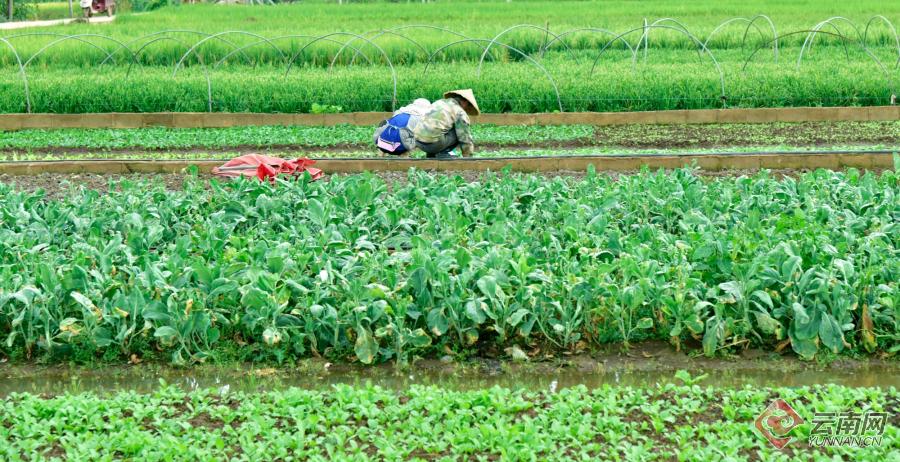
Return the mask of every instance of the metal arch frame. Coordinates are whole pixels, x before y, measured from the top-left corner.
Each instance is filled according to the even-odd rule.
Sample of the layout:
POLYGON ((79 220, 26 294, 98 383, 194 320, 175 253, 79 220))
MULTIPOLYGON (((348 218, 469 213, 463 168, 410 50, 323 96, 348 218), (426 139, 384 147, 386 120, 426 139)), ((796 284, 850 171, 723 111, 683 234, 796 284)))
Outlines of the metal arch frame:
POLYGON ((642 25, 643 32, 642 33, 642 38, 638 42, 638 50, 640 47, 642 41, 644 45, 644 49, 643 56, 645 61, 647 59, 648 51, 649 34, 647 30, 649 24, 647 18, 643 18, 642 25))
MULTIPOLYGON (((843 35, 840 30, 834 22, 839 20, 847 23, 856 31, 859 41, 863 42, 863 36, 858 27, 850 20, 844 17, 839 16, 835 16, 820 22, 813 27, 805 39, 800 51, 798 58, 797 67, 799 68, 803 55, 807 49, 811 49, 815 35, 817 35, 825 25, 829 25, 835 30, 837 34, 843 37, 843 35)), ((849 60, 849 51, 846 45, 846 41, 842 41, 847 59, 849 60)), ((864 43, 862 43, 863 47, 867 49, 864 43)))
MULTIPOLYGON (((134 64, 140 64, 137 62, 137 58, 144 49, 154 43, 169 40, 175 41, 183 45, 187 48, 190 48, 190 44, 174 37, 164 36, 153 39, 146 43, 141 46, 134 54, 135 60, 131 63, 130 63, 126 73, 126 78, 129 77, 134 64)), ((202 58, 200 58, 200 59, 202 63, 202 58)))
POLYGON ((900 66, 900 36, 898 36, 898 33, 892 22, 884 16, 880 15, 875 15, 867 21, 863 37, 863 43, 867 42, 868 33, 869 29, 873 22, 879 19, 883 22, 887 24, 894 36, 895 42, 897 46, 898 58, 897 65, 896 63, 895 67, 900 66))
POLYGON ((268 43, 283 57, 285 57, 284 53, 268 39, 258 34, 244 31, 223 31, 225 32, 216 33, 202 39, 193 45, 181 58, 176 64, 173 73, 173 77, 175 76, 187 57, 196 50, 203 44, 208 41, 218 37, 231 34, 235 34, 251 36, 262 40, 268 43))
MULTIPOLYGON (((765 35, 760 27, 755 24, 757 20, 764 19, 768 22, 773 33, 773 37, 777 37, 777 30, 771 18, 766 15, 759 14, 751 18, 741 17, 735 17, 723 22, 711 31, 704 42, 704 46, 707 46, 710 41, 717 32, 726 26, 734 22, 744 21, 748 23, 743 35, 741 43, 741 47, 744 48, 746 44, 746 40, 751 27, 755 27, 758 32, 765 38, 765 35)), ((773 43, 774 60, 777 64, 778 58, 778 43, 776 39, 773 43)))
MULTIPOLYGON (((390 34, 401 38, 411 43, 426 54, 429 54, 428 50, 418 42, 402 34, 389 30, 379 30, 366 32, 360 35, 366 36, 370 34, 375 34, 368 39, 374 40, 386 34, 390 34)), ((333 68, 339 57, 347 47, 353 49, 354 53, 349 64, 350 65, 354 64, 357 57, 362 53, 361 51, 362 47, 354 47, 349 44, 357 39, 352 38, 344 43, 338 51, 336 52, 329 65, 329 69, 333 68)))
POLYGON ((16 59, 22 79, 24 87, 26 107, 26 112, 31 114, 31 104, 30 91, 28 83, 27 73, 17 50, 7 38, 0 37, 0 39, 12 52, 16 59))
MULTIPOLYGON (((501 43, 497 40, 502 36, 514 30, 522 28, 529 28, 544 32, 548 35, 552 35, 554 39, 558 38, 558 35, 550 31, 549 28, 530 24, 521 24, 509 27, 493 37, 485 48, 479 60, 478 69, 478 74, 480 74, 483 63, 490 49, 495 43, 501 43)), ((571 58, 571 50, 565 42, 561 42, 566 46, 571 58)), ((539 49, 543 53, 546 48, 542 45, 539 49)))
POLYGON ((389 57, 382 48, 370 40, 358 34, 347 32, 335 32, 319 36, 302 47, 293 55, 288 63, 284 74, 286 78, 299 54, 308 47, 317 42, 338 35, 355 37, 365 41, 377 49, 381 54, 390 68, 393 86, 392 101, 392 111, 396 108, 397 100, 397 76, 396 71, 389 57))
MULTIPOLYGON (((670 26, 655 24, 646 25, 646 29, 657 28, 661 28, 673 30, 683 33, 693 40, 700 48, 698 52, 701 50, 708 54, 714 65, 719 75, 722 93, 721 95, 723 102, 726 97, 726 91, 724 74, 718 61, 710 50, 692 34, 688 31, 670 26)), ((613 41, 624 36, 645 29, 643 27, 639 28, 635 28, 618 35, 614 40, 609 42, 603 47, 594 62, 589 75, 592 77, 597 64, 605 51, 613 41)))
POLYGON ((632 54, 633 59, 633 63, 636 63, 637 57, 637 49, 631 46, 629 42, 622 37, 620 37, 614 32, 607 29, 599 28, 580 28, 566 31, 558 35, 558 37, 551 40, 544 47, 545 50, 558 40, 561 41, 565 37, 572 34, 582 32, 597 32, 614 36, 613 41, 618 40, 622 41, 632 54))
MULTIPOLYGON (((516 48, 501 42, 493 42, 517 53, 538 67, 545 75, 553 86, 555 91, 560 112, 564 112, 559 91, 558 86, 550 73, 537 61, 522 51, 516 48)), ((484 42, 490 42, 486 39, 465 39, 447 44, 434 51, 429 58, 422 75, 427 73, 428 68, 436 54, 452 46, 463 43, 484 42)), ((478 76, 480 79, 480 70, 478 76)))
MULTIPOLYGON (((635 30, 642 30, 642 35, 638 42, 640 44, 643 40, 644 46, 644 58, 646 61, 649 42, 649 34, 652 29, 658 28, 664 22, 671 22, 677 25, 681 29, 671 26, 664 27, 671 30, 681 31, 692 38, 699 44, 699 39, 696 38, 685 25, 676 19, 667 17, 658 19, 649 24, 646 24, 646 18, 645 23, 641 28, 635 30)), ((702 62, 701 50, 698 47, 698 59, 702 62)), ((628 33, 634 32, 634 29, 628 33)))
MULTIPOLYGON (((894 78, 891 74, 878 57, 871 52, 865 45, 857 41, 856 44, 860 45, 862 49, 878 66, 883 72, 888 84, 892 97, 895 96, 894 78)), ((834 36, 839 38, 846 43, 848 41, 853 42, 851 39, 838 32, 838 33, 827 32, 818 30, 814 32, 834 36)), ((814 30, 801 30, 783 34, 779 38, 800 34, 808 34, 814 30)), ((759 47, 749 56, 742 67, 742 71, 745 71, 747 66, 758 51, 763 47, 759 47)), ((768 46, 768 43, 767 43, 762 46, 768 46)))
MULTIPOLYGON (((37 36, 66 37, 70 37, 69 35, 50 32, 38 32, 36 33, 32 33, 18 34, 6 37, 7 39, 24 37, 37 36)), ((101 65, 106 63, 119 48, 111 53, 107 51, 98 45, 88 40, 81 39, 80 36, 74 36, 75 40, 89 45, 106 54, 108 56, 99 64, 101 65)))
MULTIPOLYGON (((375 34, 371 39, 373 41, 386 33, 395 33, 400 30, 419 28, 429 29, 451 34, 464 39, 470 39, 474 38, 450 29, 438 26, 417 24, 409 25, 400 26, 384 30, 375 34)), ((352 65, 355 61, 356 57, 355 54, 350 63, 352 65)), ((426 50, 425 48, 426 54, 431 54, 426 50)), ((339 50, 339 55, 343 50, 339 50)))
MULTIPOLYGON (((167 34, 173 34, 182 33, 199 35, 205 37, 211 37, 215 35, 198 31, 177 29, 170 29, 156 32, 139 37, 125 43, 129 45, 139 42, 139 41, 160 35, 167 34)), ((238 47, 235 43, 220 37, 215 37, 216 39, 233 48, 238 47)), ((138 53, 143 47, 138 49, 138 53)), ((249 61, 249 56, 245 56, 249 61)))
MULTIPOLYGON (((88 43, 97 48, 103 51, 107 54, 107 59, 111 57, 111 53, 107 52, 100 47, 93 43, 82 39, 82 37, 95 37, 111 41, 119 45, 123 49, 127 50, 131 55, 133 61, 134 56, 130 49, 122 42, 107 36, 95 34, 75 34, 72 35, 58 36, 61 37, 47 44, 41 48, 24 63, 24 66, 28 66, 30 62, 41 55, 47 50, 59 44, 68 40, 75 40, 84 43, 88 43)), ((101 63, 101 65, 106 62, 106 58, 101 63)), ((40 34, 44 36, 48 34, 40 34)))
MULTIPOLYGON (((263 41, 258 41, 233 50, 216 62, 216 64, 212 67, 216 68, 220 66, 223 62, 238 52, 242 52, 242 50, 261 44, 263 41)), ((271 38, 269 40, 273 41, 294 38, 300 38, 315 39, 321 36, 311 35, 285 35, 271 38)), ((346 43, 338 40, 330 39, 326 39, 327 41, 338 44, 347 45, 346 43)), ((362 54, 368 63, 372 65, 372 62, 366 54, 362 54)), ((350 46, 351 49, 358 51, 360 49, 350 46)))
MULTIPOLYGON (((158 37, 142 45, 133 55, 135 58, 129 66, 126 72, 126 79, 130 78, 131 71, 134 64, 141 65, 136 61, 136 57, 148 46, 154 43, 167 40, 171 40, 183 45, 187 48, 190 48, 190 44, 187 42, 174 37, 166 36, 158 37)), ((198 59, 204 71, 204 75, 207 86, 207 106, 208 112, 212 112, 212 96, 211 79, 208 67, 203 61, 203 56, 198 54, 198 59)), ((174 74, 173 79, 177 77, 174 74)), ((161 35, 159 34, 151 34, 154 35, 161 35)))

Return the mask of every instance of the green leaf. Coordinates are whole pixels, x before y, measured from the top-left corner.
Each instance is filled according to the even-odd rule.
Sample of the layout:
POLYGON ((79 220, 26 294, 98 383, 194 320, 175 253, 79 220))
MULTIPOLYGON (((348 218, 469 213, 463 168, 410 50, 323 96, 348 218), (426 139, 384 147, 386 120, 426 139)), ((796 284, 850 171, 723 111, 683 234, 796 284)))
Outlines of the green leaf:
POLYGON ((648 317, 643 317, 645 318, 640 319, 638 323, 637 324, 637 328, 640 329, 649 329, 653 327, 653 321, 652 319, 648 317))
POLYGON ((278 273, 282 272, 285 266, 285 260, 284 256, 280 255, 268 255, 266 259, 267 266, 269 271, 273 273, 278 273))
POLYGON ((378 344, 369 329, 364 328, 357 329, 357 337, 354 350, 357 357, 363 364, 372 364, 377 353, 378 349, 378 344))
POLYGON ((803 358, 808 360, 814 358, 818 350, 817 340, 807 339, 797 339, 792 337, 791 340, 792 349, 803 358))
POLYGON ((322 203, 316 199, 309 199, 307 206, 307 209, 312 221, 320 226, 324 227, 328 220, 324 207, 322 203))
POLYGON ((179 335, 178 334, 177 331, 173 328, 169 326, 163 326, 156 329, 154 333, 154 337, 161 339, 165 342, 170 342, 179 335))
POLYGON ((428 286, 428 282, 429 278, 428 273, 423 267, 416 268, 410 275, 409 280, 410 286, 414 289, 414 293, 417 295, 421 294, 427 290, 428 286))
POLYGON ((255 287, 250 287, 241 299, 241 304, 246 308, 259 309, 267 305, 268 301, 268 294, 255 287))
POLYGON ((486 317, 482 309, 481 310, 480 301, 472 300, 466 303, 466 314, 468 318, 477 324, 481 324, 486 321, 486 317))
POLYGON ((69 294, 77 303, 86 309, 89 310, 96 308, 96 307, 92 301, 82 294, 76 291, 74 291, 69 294))
POLYGON ((268 327, 263 333, 263 340, 267 345, 272 346, 278 344, 281 340, 281 335, 278 329, 274 327, 268 327))
POLYGON ((819 326, 819 337, 824 345, 830 349, 834 353, 838 353, 843 350, 844 344, 844 339, 841 327, 836 319, 831 314, 826 314, 823 318, 819 326))
POLYGON ((743 298, 743 294, 742 289, 738 282, 734 281, 719 284, 719 288, 725 292, 733 297, 735 301, 740 302, 743 298))
POLYGON ((722 325, 717 319, 709 318, 706 323, 706 330, 702 342, 704 353, 708 356, 713 356, 718 347, 720 340, 722 325))
POLYGON ((793 280, 795 274, 801 271, 802 267, 802 258, 798 256, 790 256, 782 265, 781 274, 785 281, 793 280))
POLYGON ((760 290, 756 290, 751 294, 751 298, 758 300, 764 304, 769 310, 773 309, 774 305, 772 300, 769 294, 764 291, 760 290))
POLYGON ((767 313, 756 311, 755 310, 754 314, 756 318, 757 324, 762 332, 769 335, 772 335, 776 333, 781 324, 767 313))
POLYGON ((449 328, 449 321, 448 319, 441 309, 433 309, 428 312, 427 321, 430 331, 436 336, 440 336, 445 334, 449 328))
POLYGON ((498 287, 496 279, 492 276, 484 276, 477 281, 477 285, 478 287, 484 295, 492 299, 497 298, 498 292, 498 287))
POLYGON ((411 346, 419 348, 424 348, 430 346, 432 342, 432 340, 423 329, 419 328, 411 332, 409 340, 408 340, 411 346))
POLYGON ((529 314, 529 311, 525 309, 519 309, 513 313, 506 321, 512 326, 517 326, 522 320, 525 316, 529 314))
POLYGON ((795 301, 792 305, 794 316, 795 323, 804 324, 808 324, 810 321, 810 317, 805 308, 800 304, 795 301))

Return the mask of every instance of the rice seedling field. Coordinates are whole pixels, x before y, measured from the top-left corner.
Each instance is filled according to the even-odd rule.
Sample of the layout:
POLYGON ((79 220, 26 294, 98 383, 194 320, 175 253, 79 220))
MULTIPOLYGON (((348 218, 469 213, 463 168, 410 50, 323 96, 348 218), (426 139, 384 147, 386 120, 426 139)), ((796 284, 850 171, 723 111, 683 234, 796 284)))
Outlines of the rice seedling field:
MULTIPOLYGON (((209 176, 195 165, 177 174, 65 174, 48 163, 30 175, 0 174, 0 460, 503 460, 840 460, 899 460, 900 393, 900 124, 897 120, 639 125, 489 125, 475 122, 475 156, 489 159, 582 156, 653 156, 775 153, 776 169, 703 170, 696 164, 670 170, 513 172, 512 164, 499 171, 381 171, 259 180, 209 176), (789 167, 778 153, 881 155, 878 168, 789 167)), ((900 68, 900 4, 889 2, 660 1, 364 2, 345 4, 320 0, 270 6, 181 4, 132 15, 125 8, 113 22, 0 32, 0 113, 193 112, 310 113, 389 111, 420 96, 434 100, 452 88, 472 88, 484 113, 534 113, 718 108, 894 105, 900 68)), ((286 158, 363 158, 346 164, 382 165, 368 126, 259 126, 221 128, 59 128, 0 131, 0 171, 16 172, 31 161, 164 160, 224 160, 254 152, 286 158)), ((61 12, 66 3, 38 5, 61 12)))
POLYGON ((888 105, 895 101, 900 44, 895 25, 900 9, 890 2, 822 2, 788 5, 766 0, 680 6, 667 2, 457 2, 407 6, 376 3, 349 5, 283 5, 267 8, 184 5, 136 15, 123 14, 113 25, 82 24, 5 34, 0 60, 4 85, 0 86, 0 112, 49 112, 54 113, 184 111, 261 112, 385 111, 416 97, 436 98, 448 87, 473 87, 486 112, 618 111, 736 107, 888 105))

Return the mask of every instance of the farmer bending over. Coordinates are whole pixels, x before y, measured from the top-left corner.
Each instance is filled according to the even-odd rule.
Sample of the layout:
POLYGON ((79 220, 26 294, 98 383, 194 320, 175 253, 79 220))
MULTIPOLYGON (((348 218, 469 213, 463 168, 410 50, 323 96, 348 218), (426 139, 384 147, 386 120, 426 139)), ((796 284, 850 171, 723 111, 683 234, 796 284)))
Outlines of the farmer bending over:
POLYGON ((399 155, 417 147, 425 152, 428 158, 448 159, 456 157, 451 151, 459 146, 463 157, 471 157, 474 151, 474 143, 471 135, 469 115, 478 115, 480 111, 471 89, 449 91, 444 94, 444 98, 426 106, 427 100, 418 99, 412 104, 398 110, 392 118, 382 123, 376 130, 374 138, 379 149, 388 154, 399 155))

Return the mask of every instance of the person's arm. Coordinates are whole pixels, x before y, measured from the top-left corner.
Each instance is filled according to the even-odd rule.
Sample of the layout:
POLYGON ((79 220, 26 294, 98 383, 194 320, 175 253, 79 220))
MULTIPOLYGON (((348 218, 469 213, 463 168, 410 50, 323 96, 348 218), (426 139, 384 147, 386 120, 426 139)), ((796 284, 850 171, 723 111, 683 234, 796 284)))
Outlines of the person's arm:
POLYGON ((461 152, 464 157, 471 157, 474 152, 474 141, 472 136, 468 117, 463 113, 462 117, 458 117, 454 125, 461 152))
POLYGON ((373 143, 377 145, 380 136, 384 130, 387 124, 387 120, 382 120, 376 128, 373 137, 373 143))

